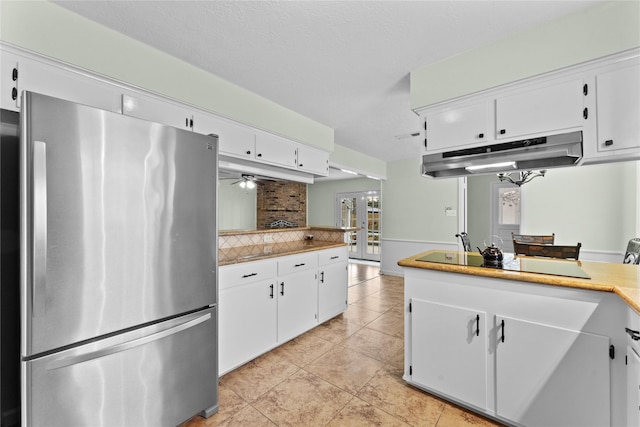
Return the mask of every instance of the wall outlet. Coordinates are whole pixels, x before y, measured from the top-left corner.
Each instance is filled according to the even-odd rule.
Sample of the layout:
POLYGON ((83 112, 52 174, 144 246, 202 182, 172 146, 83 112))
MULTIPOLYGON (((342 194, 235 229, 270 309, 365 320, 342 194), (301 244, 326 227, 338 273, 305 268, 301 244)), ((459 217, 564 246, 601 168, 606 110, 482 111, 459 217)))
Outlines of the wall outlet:
POLYGON ((263 240, 264 243, 272 243, 273 241, 273 236, 270 234, 265 234, 263 240))
POLYGON ((450 207, 445 207, 445 215, 449 217, 453 217, 457 216, 457 211, 454 209, 450 207))

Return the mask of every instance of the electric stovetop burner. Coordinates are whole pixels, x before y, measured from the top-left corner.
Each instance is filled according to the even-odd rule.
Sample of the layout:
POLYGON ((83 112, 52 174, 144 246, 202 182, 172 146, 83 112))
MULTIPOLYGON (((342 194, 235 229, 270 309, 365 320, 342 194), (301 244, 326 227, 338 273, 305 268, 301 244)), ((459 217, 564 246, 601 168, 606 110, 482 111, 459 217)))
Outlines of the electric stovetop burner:
POLYGON ((418 261, 431 262, 435 263, 466 266, 490 268, 551 275, 578 278, 591 279, 582 269, 579 261, 554 259, 548 259, 533 257, 518 257, 505 252, 502 262, 489 262, 488 264, 480 254, 469 252, 435 252, 416 259, 418 261))

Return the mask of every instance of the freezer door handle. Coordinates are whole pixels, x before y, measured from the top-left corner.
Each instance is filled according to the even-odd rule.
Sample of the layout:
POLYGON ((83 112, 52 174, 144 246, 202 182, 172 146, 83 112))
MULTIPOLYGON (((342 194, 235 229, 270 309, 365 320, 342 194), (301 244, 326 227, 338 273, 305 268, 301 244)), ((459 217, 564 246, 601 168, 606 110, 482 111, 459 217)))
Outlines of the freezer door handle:
POLYGON ((96 350, 74 355, 53 360, 47 365, 47 370, 57 369, 73 365, 131 349, 167 337, 196 326, 213 318, 210 312, 193 319, 188 320, 178 325, 162 331, 119 344, 96 350))
POLYGON ((33 152, 33 206, 32 210, 33 220, 32 275, 32 315, 36 317, 44 315, 45 311, 46 291, 47 253, 47 180, 46 143, 42 141, 34 141, 33 152))

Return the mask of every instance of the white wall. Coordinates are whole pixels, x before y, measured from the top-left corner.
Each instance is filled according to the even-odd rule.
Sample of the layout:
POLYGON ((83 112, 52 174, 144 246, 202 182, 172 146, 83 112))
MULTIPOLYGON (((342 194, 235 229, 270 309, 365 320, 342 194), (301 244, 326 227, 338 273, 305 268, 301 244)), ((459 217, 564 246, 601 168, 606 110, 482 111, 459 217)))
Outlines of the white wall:
POLYGON ((606 1, 585 10, 522 32, 492 44, 445 59, 437 63, 411 72, 411 108, 415 109, 525 78, 551 71, 640 46, 640 1, 606 1))
POLYGON ((285 136, 297 141, 329 151, 333 150, 333 129, 310 119, 216 76, 142 43, 88 20, 53 3, 42 1, 0 1, 0 40, 18 47, 35 52, 144 89, 155 93, 247 124, 285 136))

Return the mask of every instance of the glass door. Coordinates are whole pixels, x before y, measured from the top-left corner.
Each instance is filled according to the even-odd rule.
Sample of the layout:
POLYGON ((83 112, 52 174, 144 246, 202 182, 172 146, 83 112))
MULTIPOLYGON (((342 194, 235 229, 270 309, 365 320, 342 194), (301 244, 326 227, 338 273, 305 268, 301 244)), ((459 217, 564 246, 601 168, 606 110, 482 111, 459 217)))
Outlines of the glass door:
MULTIPOLYGON (((499 236, 502 242, 494 242, 497 244, 503 243, 502 252, 513 253, 512 233, 519 234, 520 230, 521 210, 521 189, 517 186, 509 183, 493 182, 491 189, 491 225, 490 236, 499 236)), ((487 244, 495 243, 487 241, 487 244)))
POLYGON ((338 193, 336 199, 336 217, 338 226, 343 227, 359 227, 358 231, 350 232, 348 237, 349 251, 350 258, 378 261, 380 260, 380 219, 381 211, 380 196, 378 191, 365 191, 367 192, 343 193, 338 193))

